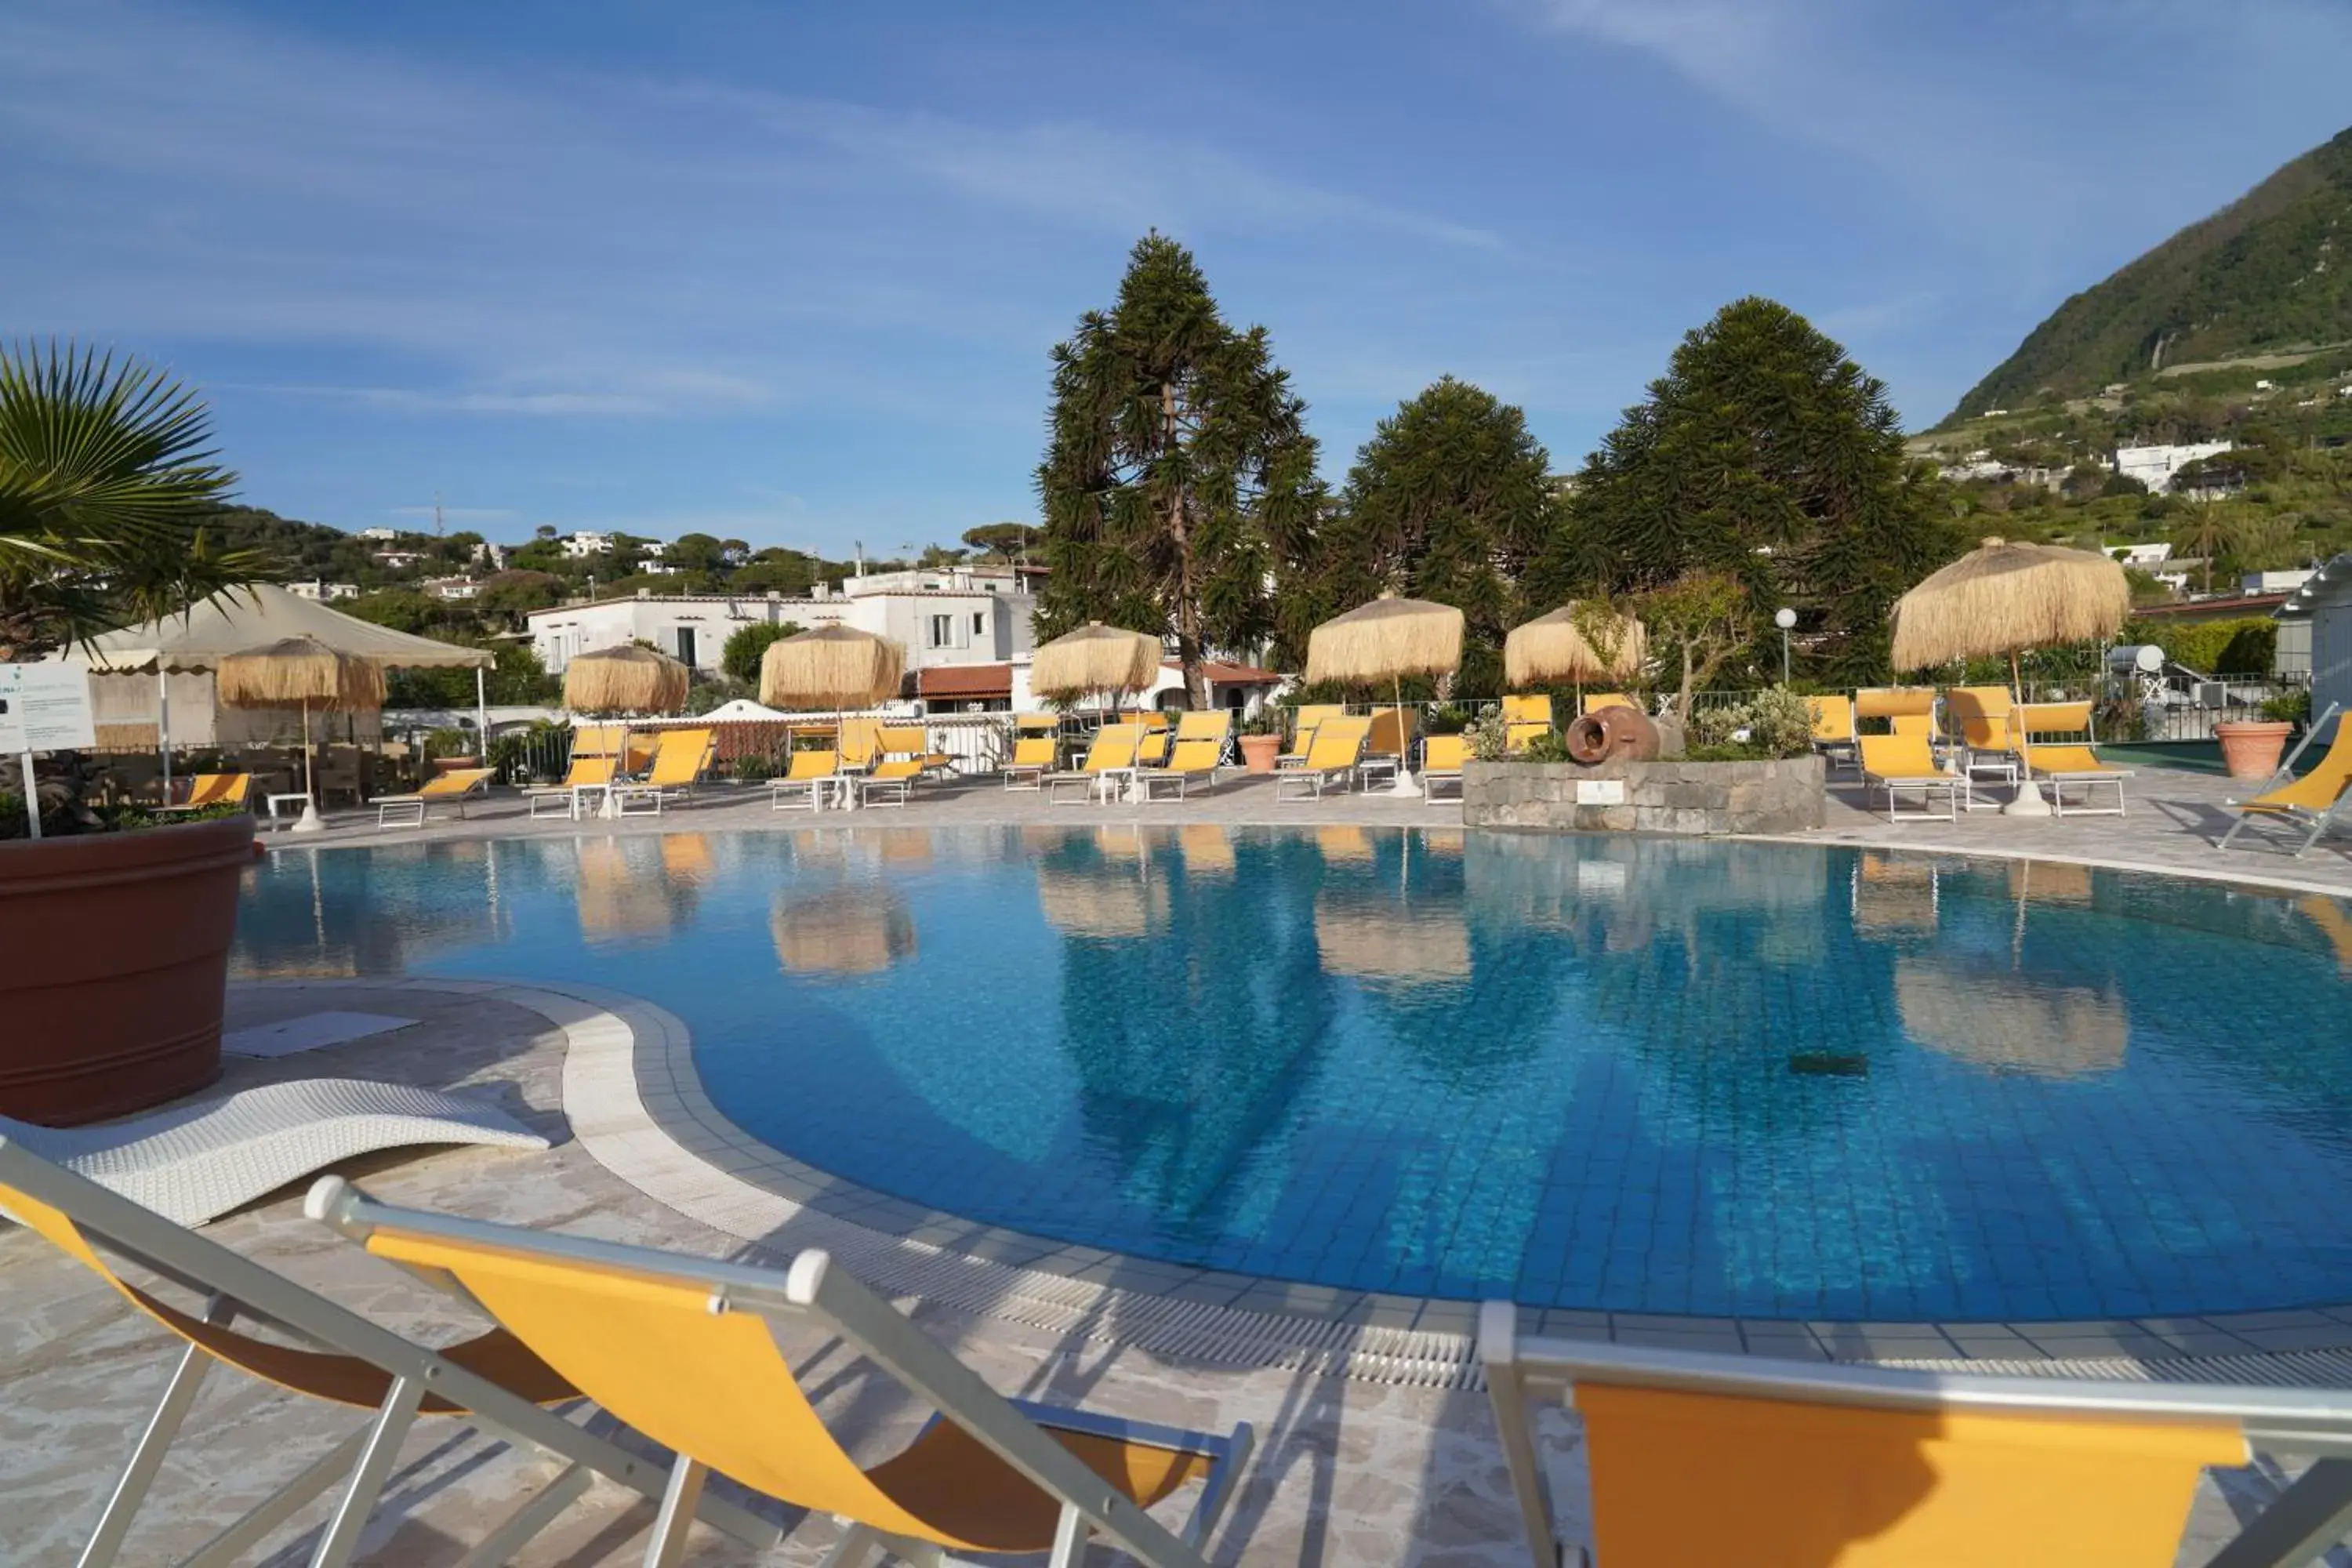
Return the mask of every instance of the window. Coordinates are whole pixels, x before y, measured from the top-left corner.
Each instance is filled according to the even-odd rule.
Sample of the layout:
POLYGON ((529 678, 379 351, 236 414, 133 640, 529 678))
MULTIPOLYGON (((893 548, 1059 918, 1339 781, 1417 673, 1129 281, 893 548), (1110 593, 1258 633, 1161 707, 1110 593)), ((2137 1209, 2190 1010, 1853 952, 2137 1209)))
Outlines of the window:
POLYGON ((929 618, 928 646, 933 648, 946 647, 951 645, 953 639, 952 618, 950 615, 932 615, 929 618))
POLYGON ((975 612, 971 617, 971 631, 974 637, 985 636, 987 629, 987 615, 983 612, 975 612))
POLYGON ((680 626, 676 629, 677 658, 690 669, 696 667, 696 631, 693 627, 680 626))

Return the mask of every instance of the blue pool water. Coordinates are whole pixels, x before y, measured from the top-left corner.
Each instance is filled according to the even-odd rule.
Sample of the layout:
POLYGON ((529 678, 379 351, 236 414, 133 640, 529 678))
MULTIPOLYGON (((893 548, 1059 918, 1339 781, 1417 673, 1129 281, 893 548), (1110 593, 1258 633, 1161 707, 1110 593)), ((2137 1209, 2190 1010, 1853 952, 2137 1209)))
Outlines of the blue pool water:
POLYGON ((1190 829, 818 830, 278 851, 253 871, 240 917, 238 965, 247 974, 400 973, 583 980, 646 996, 686 1019, 707 1093, 742 1129, 809 1163, 910 1201, 1045 1237, 1188 1264, 1358 1289, 1626 1311, 1868 1320, 2108 1317, 2267 1309, 2352 1299, 2352 920, 2344 904, 2122 874, 1808 847, 1348 829, 1190 829))

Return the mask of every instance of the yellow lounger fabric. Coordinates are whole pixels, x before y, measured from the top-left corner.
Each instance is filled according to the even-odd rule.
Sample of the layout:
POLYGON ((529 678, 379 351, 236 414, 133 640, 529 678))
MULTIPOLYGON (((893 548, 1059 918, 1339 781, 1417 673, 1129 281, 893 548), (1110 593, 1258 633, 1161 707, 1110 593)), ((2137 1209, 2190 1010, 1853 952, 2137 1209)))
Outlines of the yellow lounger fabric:
POLYGON ((1929 1415, 1585 1384, 1575 1390, 1591 1463, 1597 1561, 1608 1568, 1685 1568, 1715 1562, 1747 1568, 2170 1568, 2201 1468, 2245 1464, 2248 1447, 2233 1425, 2178 1425, 1961 1412, 1929 1415))
MULTIPOLYGON (((884 1531, 978 1552, 1038 1551, 1051 1545, 1059 1505, 949 1423, 937 1424, 901 1454, 867 1472, 841 1449, 809 1405, 765 1321, 756 1314, 711 1310, 709 1289, 577 1261, 538 1258, 497 1248, 396 1233, 386 1227, 372 1235, 367 1248, 381 1257, 452 1276, 497 1319, 559 1369, 578 1374, 615 1417, 747 1486, 814 1511, 843 1515, 884 1531)), ((1189 1480, 1203 1464, 1197 1456, 1055 1433, 1087 1466, 1147 1508, 1189 1480)))
POLYGON ((2352 783, 2352 713, 2338 717, 2336 733, 2327 751, 2316 765, 2298 778, 2236 805, 2241 811, 2275 811, 2296 808, 2311 812, 2326 812, 2352 783))

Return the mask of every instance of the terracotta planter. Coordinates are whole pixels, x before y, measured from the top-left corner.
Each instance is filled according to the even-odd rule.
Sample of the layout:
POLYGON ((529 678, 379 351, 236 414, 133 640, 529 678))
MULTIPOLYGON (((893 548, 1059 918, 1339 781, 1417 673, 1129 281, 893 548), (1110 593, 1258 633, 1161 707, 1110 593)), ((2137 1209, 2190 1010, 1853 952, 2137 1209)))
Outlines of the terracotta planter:
POLYGON ((240 874, 254 860, 253 818, 243 816, 128 833, 0 844, 0 1114, 45 1125, 70 1125, 132 1112, 189 1094, 218 1077, 226 966, 240 874))
POLYGON ((430 764, 432 773, 436 776, 455 771, 474 769, 481 765, 479 758, 474 755, 452 755, 432 759, 430 764))
POLYGON ((2216 724, 2214 733, 2219 740, 2226 769, 2231 777, 2242 780, 2259 781, 2271 777, 2277 770, 2286 743, 2294 726, 2285 721, 2231 721, 2216 724))
POLYGON ((1280 753, 1281 737, 1272 734, 1244 734, 1239 738, 1239 744, 1247 772, 1253 773, 1271 773, 1276 771, 1276 760, 1280 753))

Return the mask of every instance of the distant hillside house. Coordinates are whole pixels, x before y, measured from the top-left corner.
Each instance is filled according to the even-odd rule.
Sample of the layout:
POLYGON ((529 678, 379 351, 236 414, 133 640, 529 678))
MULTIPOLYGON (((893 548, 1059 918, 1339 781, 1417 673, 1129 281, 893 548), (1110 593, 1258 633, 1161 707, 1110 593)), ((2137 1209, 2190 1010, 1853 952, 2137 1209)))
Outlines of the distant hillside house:
POLYGON ((398 531, 388 527, 371 527, 358 531, 356 537, 363 541, 390 542, 398 537, 398 531))
POLYGON ((404 570, 419 564, 425 558, 424 552, 406 549, 391 549, 373 552, 372 560, 390 570, 404 570))
POLYGON ((2233 449, 2231 442, 2216 442, 2116 447, 2114 456, 2114 471, 2119 476, 2138 480, 2153 492, 2167 489, 2178 470, 2188 464, 2233 449))
POLYGON ((360 590, 356 584, 345 583, 327 583, 322 580, 313 580, 309 582, 294 582, 284 584, 288 592, 296 597, 314 602, 329 603, 359 596, 360 590))
POLYGON ((469 577, 446 577, 428 580, 422 584, 423 591, 430 596, 447 601, 470 601, 478 596, 481 588, 480 583, 469 577))
POLYGON ((2168 542, 2144 542, 2126 545, 2106 547, 2106 552, 2126 567, 2151 572, 2170 559, 2173 546, 2168 542))
POLYGON ((614 538, 608 533, 580 531, 572 533, 562 541, 562 547, 566 558, 582 559, 593 555, 611 553, 614 548, 614 538))

